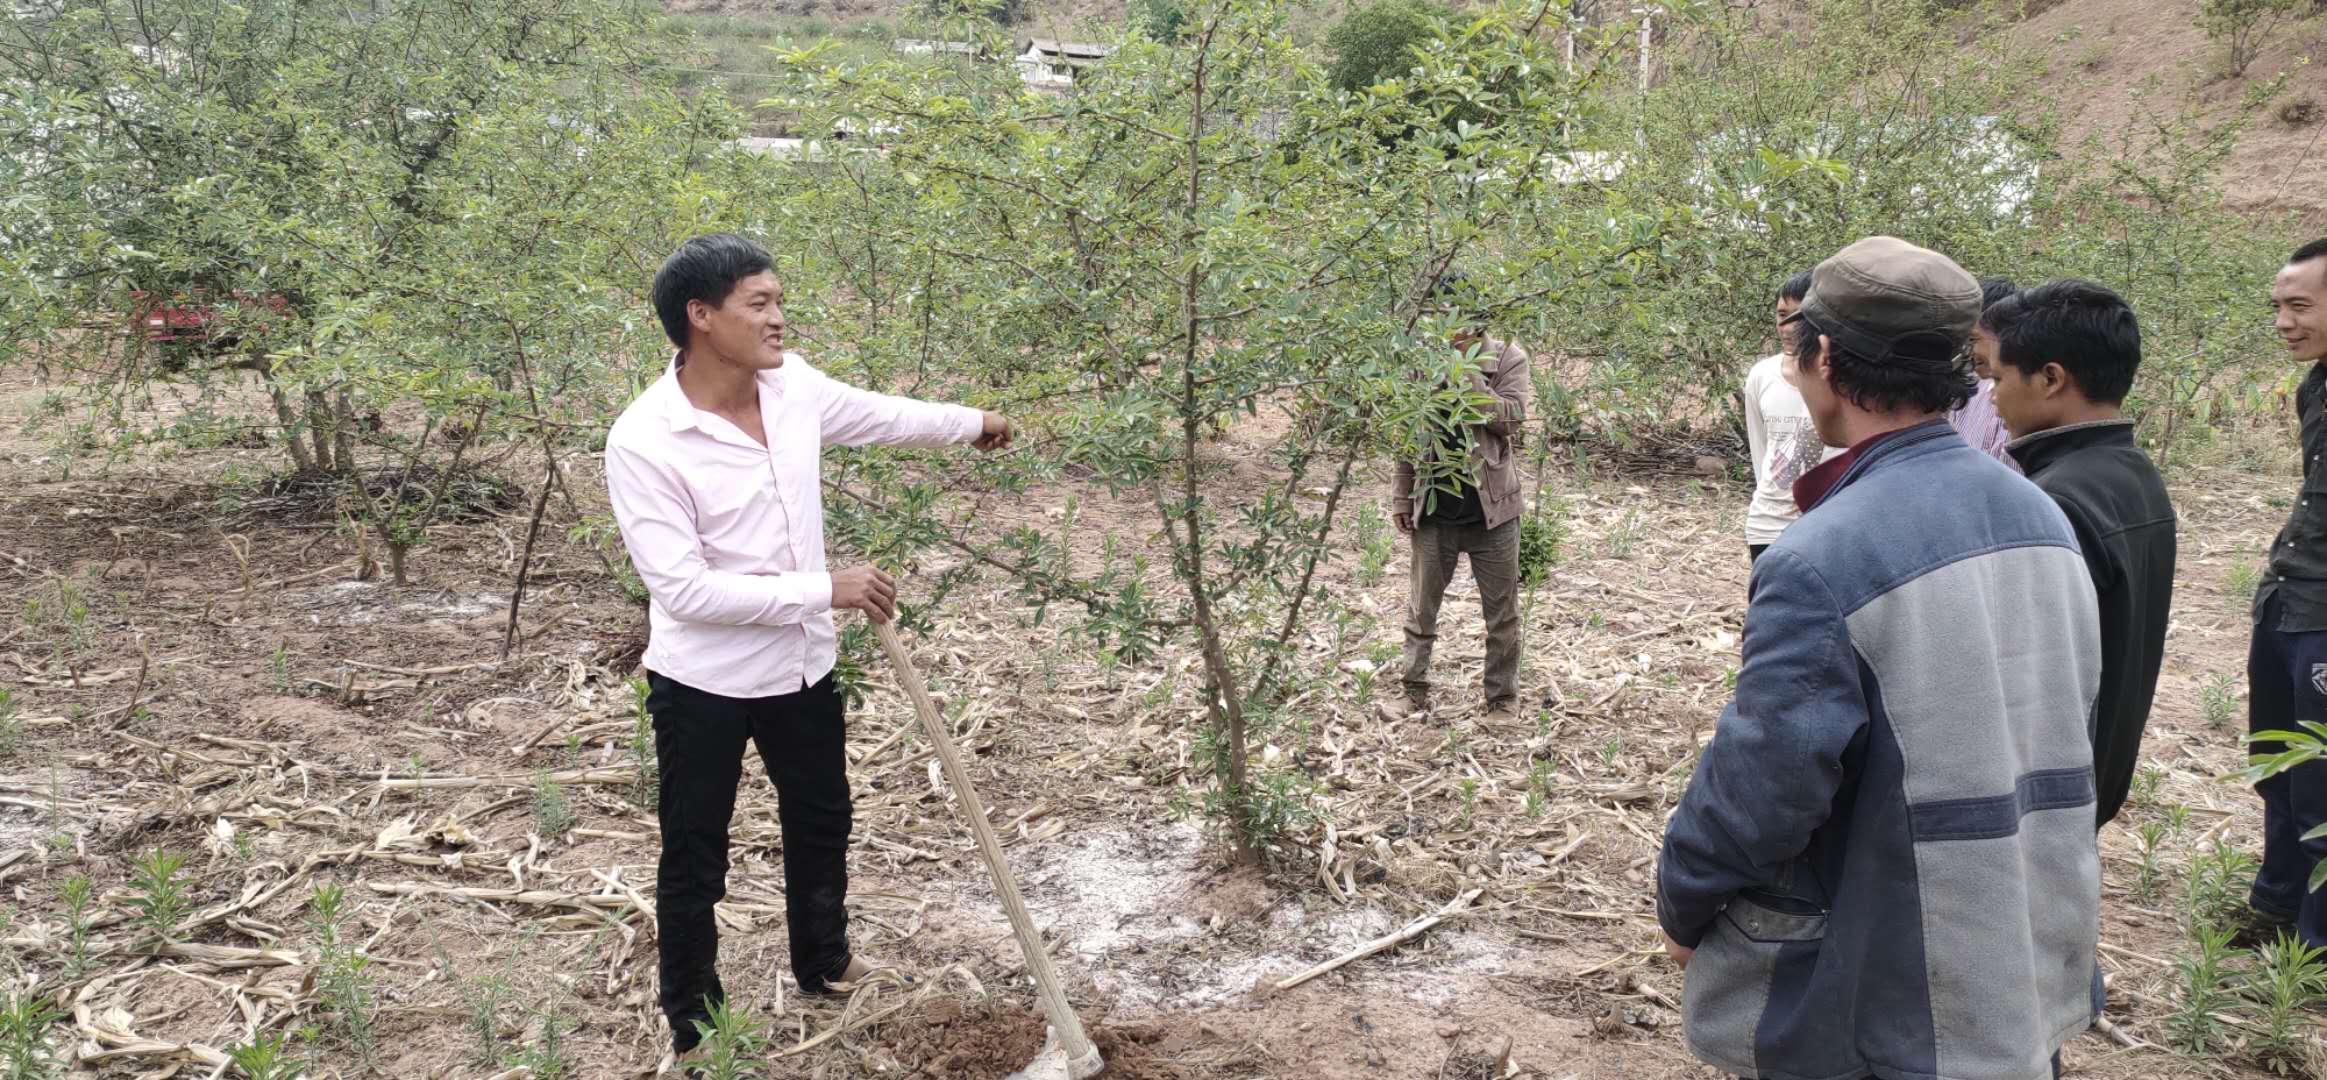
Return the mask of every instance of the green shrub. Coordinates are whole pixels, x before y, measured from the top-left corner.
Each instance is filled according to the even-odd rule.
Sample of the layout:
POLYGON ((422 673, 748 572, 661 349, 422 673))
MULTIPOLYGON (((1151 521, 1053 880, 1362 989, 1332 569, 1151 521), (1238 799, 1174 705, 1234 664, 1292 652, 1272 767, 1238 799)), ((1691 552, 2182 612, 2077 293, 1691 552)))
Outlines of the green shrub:
POLYGON ((1132 0, 1127 9, 1127 20, 1132 30, 1158 42, 1168 44, 1178 41, 1185 32, 1188 14, 1181 0, 1132 0))
POLYGON ((2242 76, 2283 23, 2299 16, 2303 0, 2202 0, 2197 21, 2210 38, 2226 48, 2227 74, 2233 77, 2242 76))
POLYGON ((2228 1012, 2237 1001, 2227 988, 2233 976, 2229 961, 2237 951, 2229 944, 2233 932, 2227 928, 2195 930, 2190 943, 2193 950, 2175 959, 2176 998, 2173 1009, 2165 1024, 2168 1042, 2176 1049, 2199 1057, 2211 1054, 2225 1047, 2228 1034, 2216 1014, 2228 1012))
POLYGON ((1376 0, 1351 12, 1327 34, 1326 43, 1335 56, 1327 72, 1328 83, 1336 89, 1357 92, 1384 81, 1405 75, 1415 64, 1413 49, 1435 38, 1438 24, 1449 15, 1447 9, 1429 0, 1376 0))
POLYGON ((1531 587, 1539 585, 1547 579, 1551 570, 1560 561, 1568 530, 1567 521, 1568 507, 1564 500, 1548 497, 1535 511, 1520 518, 1519 565, 1522 582, 1531 587))
POLYGON ((10 992, 0 996, 0 1080, 50 1080, 64 1075, 64 1064, 57 1056, 51 1042, 51 1030, 64 1015, 42 994, 10 992))
POLYGON ((2316 1044, 2309 1012, 2327 997, 2327 948, 2309 946, 2285 934, 2257 949, 2257 965, 2247 974, 2246 991, 2256 1028, 2246 1048, 2265 1068, 2282 1075, 2316 1076, 2322 1049, 2316 1044))
POLYGON ((577 819, 563 787, 547 768, 536 771, 532 800, 532 807, 536 826, 544 837, 562 837, 576 825, 577 819))
POLYGON ((131 882, 133 893, 128 903, 139 912, 139 920, 158 943, 176 941, 179 926, 191 906, 185 883, 178 874, 186 864, 186 856, 163 849, 155 849, 139 860, 133 871, 131 882))
POLYGON ((290 1055, 287 1036, 280 1035, 260 1035, 249 1042, 230 1046, 226 1052, 243 1080, 299 1080, 307 1074, 302 1064, 290 1055))

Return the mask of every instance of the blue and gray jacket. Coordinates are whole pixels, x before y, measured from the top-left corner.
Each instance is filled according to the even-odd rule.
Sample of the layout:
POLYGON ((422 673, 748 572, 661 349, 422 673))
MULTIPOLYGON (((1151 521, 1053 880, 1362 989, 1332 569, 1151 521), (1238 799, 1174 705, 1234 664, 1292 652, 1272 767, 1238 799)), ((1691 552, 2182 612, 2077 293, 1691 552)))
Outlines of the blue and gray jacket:
POLYGON ((1793 1080, 2042 1080, 2054 1052, 2091 1023, 2100 1003, 2096 953, 2100 883, 2088 719, 2101 668, 2095 595, 2069 524, 2050 498, 1935 420, 1866 445, 1827 494, 1762 556, 1753 573, 1737 690, 1669 823, 1659 869, 1658 914, 1666 934, 1697 951, 1685 977, 1684 1032, 1694 1055, 1740 1076, 1793 1080))

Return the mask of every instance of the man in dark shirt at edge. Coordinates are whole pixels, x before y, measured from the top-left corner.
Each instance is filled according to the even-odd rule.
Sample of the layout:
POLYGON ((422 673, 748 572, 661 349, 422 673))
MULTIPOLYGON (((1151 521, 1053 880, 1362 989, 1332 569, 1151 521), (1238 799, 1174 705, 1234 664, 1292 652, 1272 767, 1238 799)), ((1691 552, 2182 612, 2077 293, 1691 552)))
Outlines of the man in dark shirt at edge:
MULTIPOLYGON (((2299 248, 2275 279, 2271 295, 2275 327, 2293 360, 2311 365, 2295 396, 2300 425, 2303 481, 2287 523, 2270 550, 2268 569, 2257 591, 2248 668, 2250 687, 2250 732, 2299 728, 2299 720, 2327 721, 2327 470, 2319 466, 2327 447, 2327 362, 2327 260, 2327 238, 2299 248)), ((2327 822, 2327 762, 2312 762, 2255 785, 2264 803, 2264 854, 2249 898, 2261 936, 2291 926, 2309 946, 2327 946, 2327 894, 2307 888, 2314 865, 2327 856, 2327 838, 2304 841, 2302 836, 2327 822)), ((2280 749, 2274 742, 2254 747, 2259 754, 2280 749)))
POLYGON ((2098 285, 2072 278, 2009 295, 1984 308, 1979 328, 1994 341, 1992 405, 2013 437, 2007 448, 2029 478, 2061 507, 2073 528, 2097 594, 2102 649, 2101 678, 2091 720, 2097 800, 2097 826, 2117 815, 2129 791, 2162 662, 2176 556, 2176 518, 2161 475, 2134 440, 2133 422, 2120 411, 2142 357, 2137 316, 2120 296, 2098 285))

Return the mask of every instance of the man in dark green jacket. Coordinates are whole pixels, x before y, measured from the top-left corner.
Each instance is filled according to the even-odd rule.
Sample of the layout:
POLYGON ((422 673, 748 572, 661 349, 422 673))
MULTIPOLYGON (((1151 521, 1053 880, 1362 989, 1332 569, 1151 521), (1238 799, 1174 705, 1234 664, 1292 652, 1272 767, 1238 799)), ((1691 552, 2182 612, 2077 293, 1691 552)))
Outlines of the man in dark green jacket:
POLYGON ((2160 473, 2134 440, 2133 421, 2120 412, 2141 358, 2138 319, 2122 297, 2098 285, 2072 278, 2018 292, 1985 309, 1980 324, 1998 343, 1993 402, 2013 438, 2008 449, 2030 480, 2054 499, 2071 522, 2097 593, 2102 649, 2101 681, 2091 721, 2099 825, 2115 817, 2129 791, 2162 662, 2176 555, 2176 517, 2160 473))

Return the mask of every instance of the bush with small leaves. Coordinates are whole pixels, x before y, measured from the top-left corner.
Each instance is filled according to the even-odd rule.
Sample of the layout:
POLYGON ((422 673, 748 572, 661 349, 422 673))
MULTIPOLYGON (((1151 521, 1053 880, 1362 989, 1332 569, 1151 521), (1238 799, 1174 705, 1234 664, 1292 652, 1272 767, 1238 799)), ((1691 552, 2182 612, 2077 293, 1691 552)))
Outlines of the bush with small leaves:
POLYGON ((766 1068, 766 1063, 760 1056, 771 1044, 763 1024, 750 1009, 726 1001, 710 1005, 708 1022, 699 1020, 694 1022, 701 1037, 702 1059, 697 1067, 704 1080, 741 1080, 766 1068))
POLYGON ((1394 539, 1389 535, 1388 516, 1377 506, 1370 503, 1360 506, 1355 523, 1356 537, 1360 545, 1361 560, 1356 575, 1359 584, 1368 588, 1383 581, 1388 564, 1395 553, 1394 539))
POLYGON ((88 970, 88 949, 91 927, 89 913, 93 898, 93 884, 86 875, 75 875, 65 880, 59 887, 60 901, 65 914, 68 946, 66 969, 69 977, 78 978, 88 970))
POLYGON ((2157 809, 2167 773, 2165 769, 2154 763, 2142 763, 2131 779, 2127 796, 2127 804, 2135 809, 2148 810, 2157 809))
POLYGON ((288 1037, 281 1035, 261 1035, 248 1042, 229 1047, 226 1053, 243 1080, 301 1080, 308 1075, 303 1063, 291 1055, 288 1037))
POLYGON ((563 787, 547 768, 536 772, 532 798, 533 813, 538 831, 545 837, 561 837, 573 828, 577 821, 563 787))
POLYGON ((2254 857, 2222 841, 2216 841, 2210 848, 2192 860, 2183 896, 2182 911, 2186 927, 2193 936, 2208 930, 2235 929, 2245 918, 2248 910, 2247 891, 2258 865, 2254 857))
POLYGON ((132 873, 129 905, 139 913, 138 919, 158 944, 177 940, 179 926, 191 906, 185 881, 179 876, 187 861, 184 855, 164 849, 155 849, 138 861, 132 873))
POLYGON ((1426 0, 1377 0, 1350 12, 1326 35, 1326 44, 1336 57, 1327 73, 1328 83, 1336 89, 1357 92, 1389 79, 1401 77, 1418 64, 1414 49, 1436 38, 1435 25, 1450 14, 1444 7, 1426 0))
POLYGON ((2218 675, 2209 679, 2201 689, 2200 698, 2203 718, 2208 728, 2218 730, 2224 727, 2236 716, 2239 702, 2235 677, 2227 675, 2218 675))
POLYGON ((346 891, 335 882, 318 885, 310 900, 309 930, 318 938, 318 960, 314 984, 346 1044, 366 1063, 371 1063, 376 1046, 377 993, 369 959, 347 936, 346 891))
POLYGON ((2225 47, 2228 76, 2242 76, 2284 23, 2298 16, 2303 0, 2201 0, 2198 22, 2207 35, 2225 47))
POLYGON ((2156 901, 2162 891, 2164 875, 2160 860, 2161 848, 2168 830, 2164 822, 2143 822, 2136 831, 2137 848, 2140 859, 2137 877, 2133 890, 2134 897, 2145 903, 2156 901))
POLYGON ((2229 1036, 2218 1016, 2230 1010, 2237 1000, 2228 988, 2233 975, 2229 962, 2237 951, 2229 945, 2233 933, 2229 928, 2200 928, 2193 933, 2190 944, 2194 950, 2175 959, 2176 998, 2173 1010, 2166 1022, 2167 1039, 2174 1048, 2193 1055, 2206 1056, 2226 1047, 2229 1036))
POLYGON ((1564 500, 1547 497, 1534 511, 1520 518, 1519 569, 1523 584, 1532 587, 1543 583, 1560 560, 1567 535, 1568 506, 1564 500))
POLYGON ((2241 563, 2232 567, 2226 574, 2224 580, 2224 592, 2234 600, 2243 603, 2250 601, 2260 583, 2261 574, 2257 568, 2251 564, 2241 563))
POLYGON ((52 1044, 51 1030, 64 1015, 44 995, 33 993, 18 994, 11 992, 0 996, 0 1080, 53 1080, 64 1075, 64 1066, 52 1044))
POLYGON ((2256 950, 2257 962, 2247 976, 2245 988, 2255 1026, 2246 1047, 2262 1066, 2282 1075, 2318 1076, 2323 1054, 2314 1037, 2309 1011, 2327 998, 2327 948, 2310 946, 2286 934, 2256 950))

